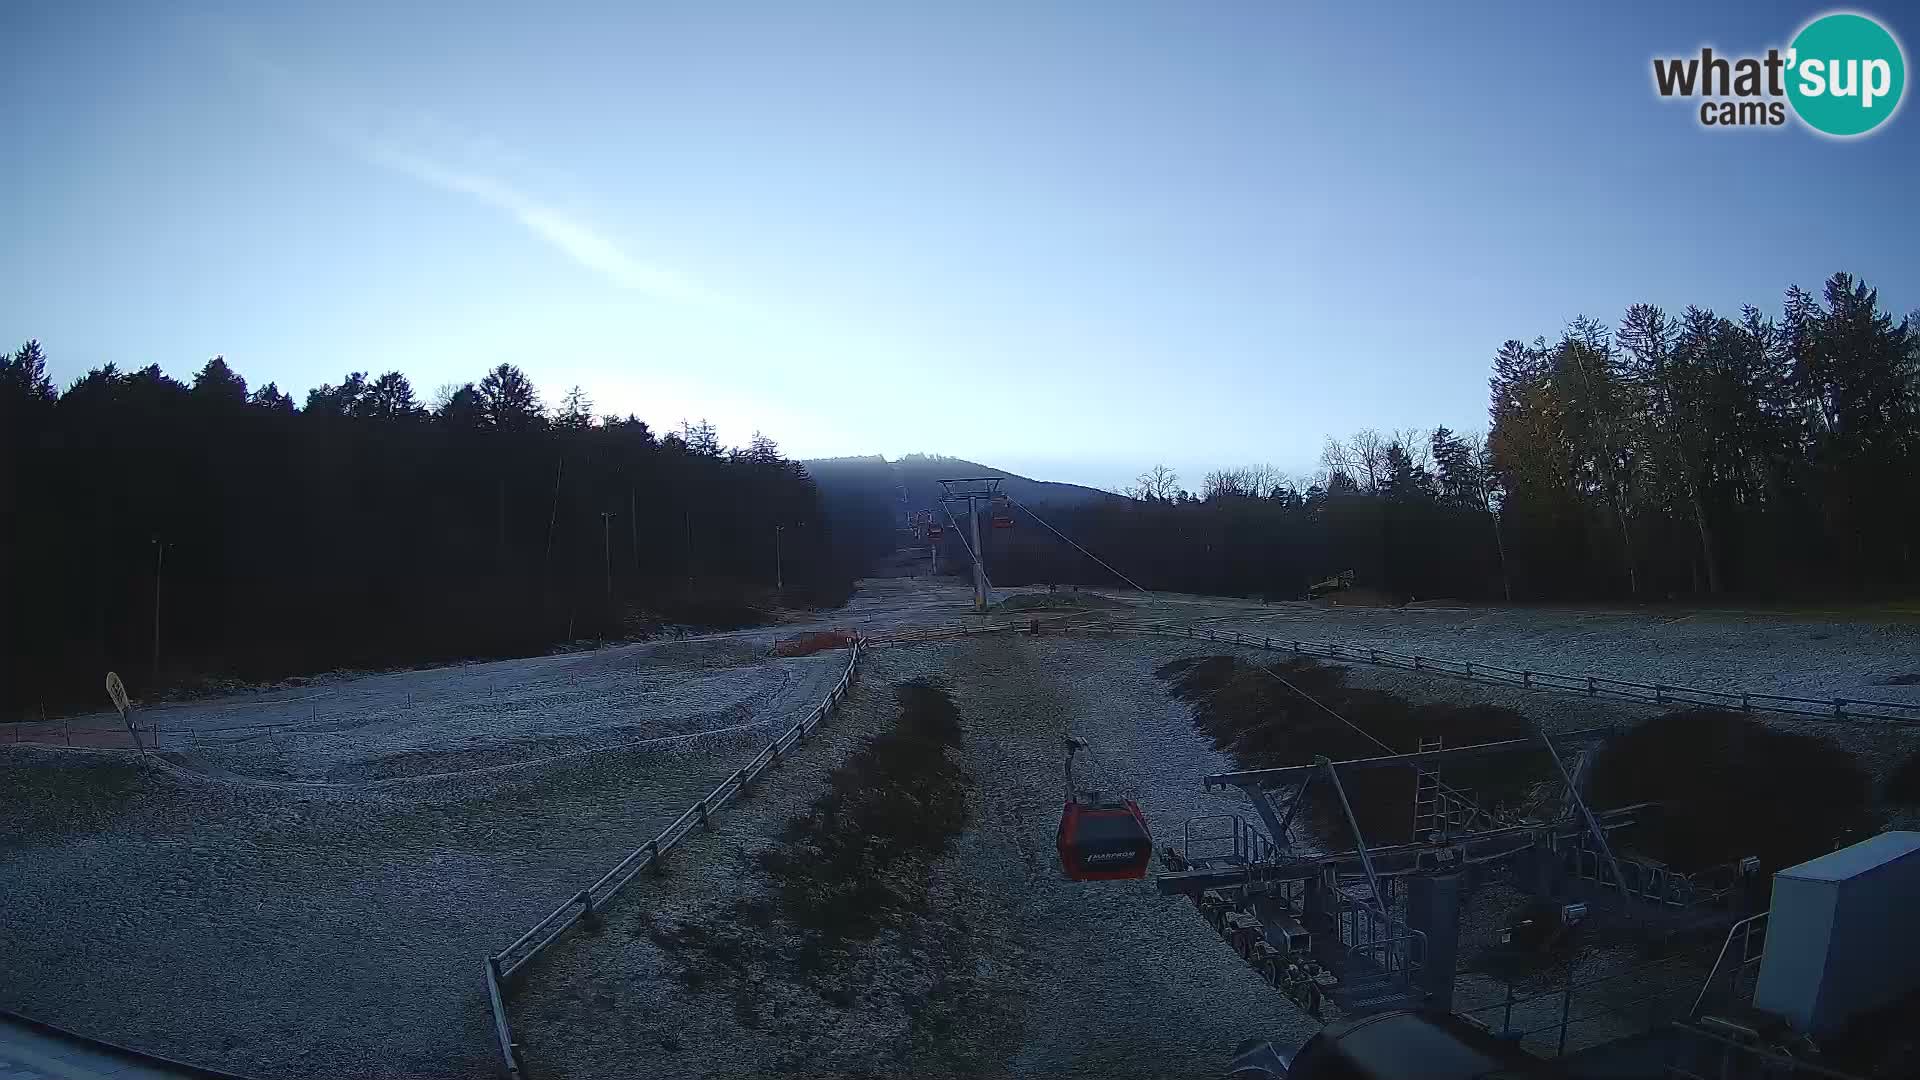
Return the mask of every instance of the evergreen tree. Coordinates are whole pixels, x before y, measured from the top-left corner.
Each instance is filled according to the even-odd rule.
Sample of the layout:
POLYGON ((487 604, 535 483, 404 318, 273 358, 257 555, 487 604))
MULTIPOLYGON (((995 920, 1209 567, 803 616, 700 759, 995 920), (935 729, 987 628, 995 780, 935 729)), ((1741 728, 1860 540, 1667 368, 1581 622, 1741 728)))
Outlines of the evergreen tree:
POLYGON ((388 421, 396 421, 421 419, 426 411, 416 402, 410 381, 399 371, 391 371, 382 375, 368 385, 356 404, 353 415, 367 418, 388 421))
POLYGON ((487 373, 477 387, 480 417, 486 426, 499 431, 524 431, 539 428, 545 424, 544 410, 533 385, 522 370, 512 364, 502 363, 487 373))
POLYGON ((247 381, 232 371, 221 356, 216 355, 208 361, 196 375, 192 384, 192 391, 196 397, 211 403, 236 407, 246 404, 248 399, 247 381))

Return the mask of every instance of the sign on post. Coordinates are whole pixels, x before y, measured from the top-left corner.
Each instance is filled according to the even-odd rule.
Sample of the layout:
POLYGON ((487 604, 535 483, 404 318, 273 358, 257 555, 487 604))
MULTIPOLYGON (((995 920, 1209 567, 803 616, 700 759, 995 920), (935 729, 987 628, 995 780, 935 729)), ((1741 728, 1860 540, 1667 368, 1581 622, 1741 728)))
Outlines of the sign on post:
POLYGON ((105 684, 107 693, 114 707, 126 724, 131 738, 144 756, 145 748, 140 741, 138 732, 131 716, 131 704, 123 682, 116 672, 109 671, 106 677, 105 684))

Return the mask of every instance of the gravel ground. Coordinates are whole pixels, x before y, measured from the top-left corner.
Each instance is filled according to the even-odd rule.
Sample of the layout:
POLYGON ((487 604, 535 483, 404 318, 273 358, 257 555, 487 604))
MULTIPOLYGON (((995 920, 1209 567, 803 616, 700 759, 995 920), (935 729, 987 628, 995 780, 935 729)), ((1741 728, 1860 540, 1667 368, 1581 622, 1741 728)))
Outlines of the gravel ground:
POLYGON ((1266 605, 1244 600, 1111 592, 1132 604, 1132 618, 1191 624, 1205 623, 1256 634, 1338 643, 1521 668, 1725 690, 1746 690, 1825 699, 1837 696, 1920 703, 1920 685, 1896 685, 1888 680, 1920 672, 1920 623, 1824 620, 1759 613, 1702 611, 1686 614, 1552 608, 1466 608, 1462 607, 1324 608, 1296 601, 1266 605))
POLYGON ((1176 837, 1188 816, 1234 810, 1232 800, 1203 793, 1197 777, 1230 766, 1194 732, 1188 713, 1152 674, 1164 651, 1123 642, 995 637, 959 643, 881 650, 862 671, 861 692, 821 746, 813 745, 756 798, 688 852, 685 869, 620 902, 599 937, 576 936, 536 964, 510 1006, 531 1064, 547 1075, 578 1078, 633 1074, 714 1077, 769 1071, 793 1074, 920 1072, 1101 1077, 1215 1076, 1238 1041, 1259 1033, 1298 1043, 1317 1027, 1269 988, 1204 925, 1187 900, 1160 897, 1151 883, 1072 883, 1060 878, 1052 845, 1062 797, 1063 737, 1070 731, 1091 740, 1111 788, 1140 798, 1158 838, 1176 837), (865 736, 891 723, 891 699, 880 690, 914 676, 951 687, 964 727, 963 761, 976 778, 972 825, 932 872, 934 912, 925 925, 879 939, 865 950, 848 985, 852 1009, 830 1004, 776 959, 756 958, 722 978, 688 990, 677 953, 654 940, 659 926, 696 927, 693 936, 725 934, 739 896, 764 887, 750 859, 819 788, 826 771, 865 736))
MULTIPOLYGON (((568 683, 552 678, 493 713, 474 704, 486 691, 446 694, 431 722, 416 707, 409 720, 380 713, 378 688, 364 716, 324 716, 331 737, 213 743, 144 770, 125 754, 27 747, 0 749, 0 955, 7 956, 0 1006, 143 1049, 261 1077, 430 1077, 489 1075, 492 1041, 478 964, 667 823, 824 694, 847 660, 843 651, 715 669, 713 655, 669 652, 568 659, 626 672, 619 693, 609 688, 610 672, 578 672, 619 704, 603 716, 561 696, 568 683), (664 741, 656 732, 684 733, 725 719, 720 729, 664 741), (275 773, 336 778, 327 783, 262 779, 275 773), (726 701, 716 717, 706 694, 726 701)), ((423 674, 451 682, 459 669, 450 669, 423 674)))
MULTIPOLYGON (((756 631, 532 659, 362 677, 147 710, 168 732, 169 761, 146 771, 111 752, 0 746, 0 1005, 130 1045, 262 1077, 490 1075, 495 1063, 478 963, 667 822, 823 693, 846 654, 762 661, 775 639, 838 625, 872 631, 966 620, 964 583, 904 578, 866 582, 847 609, 756 631)), ((658 882, 637 882, 596 935, 575 934, 531 969, 513 1007, 530 1059, 563 1075, 708 1075, 909 1060, 982 1072, 1213 1076, 1236 1042, 1261 1033, 1296 1042, 1315 1027, 1254 976, 1181 900, 1159 898, 1149 883, 1079 885, 1059 880, 1051 846, 1060 803, 1060 736, 1070 729, 1091 739, 1114 788, 1140 798, 1161 843, 1176 840, 1187 817, 1242 810, 1236 797, 1203 793, 1199 776, 1226 768, 1152 671, 1171 657, 1225 652, 1220 644, 1060 635, 880 650, 863 669, 863 691, 753 800, 727 812, 658 882), (846 1011, 764 973, 765 1007, 689 992, 638 918, 712 919, 752 882, 745 858, 818 791, 827 768, 892 719, 891 682, 921 674, 951 685, 967 730, 966 761, 978 779, 975 823, 933 872, 938 912, 922 938, 887 939, 858 969, 871 999, 846 1011)), ((1136 616, 1509 664, 1706 686, 1920 701, 1920 689, 1878 682, 1920 666, 1907 628, 1706 614, 1680 619, 1614 612, 1326 609, 1160 596, 1137 601, 1136 616)), ((1351 680, 1420 699, 1509 703, 1554 731, 1633 721, 1656 709, 1352 665, 1351 680)), ((1857 753, 1877 775, 1920 746, 1920 731, 1887 724, 1768 719, 1768 724, 1826 735, 1857 753)), ((1483 922, 1503 915, 1508 903, 1489 892, 1483 922)))

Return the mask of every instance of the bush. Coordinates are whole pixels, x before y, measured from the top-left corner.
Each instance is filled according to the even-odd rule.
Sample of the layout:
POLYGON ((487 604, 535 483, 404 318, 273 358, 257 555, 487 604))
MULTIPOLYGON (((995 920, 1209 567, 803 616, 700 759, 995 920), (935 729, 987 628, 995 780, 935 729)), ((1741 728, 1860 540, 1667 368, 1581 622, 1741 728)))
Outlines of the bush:
POLYGON ((1907 805, 1920 805, 1920 751, 1916 751, 1904 759, 1887 780, 1884 796, 1887 802, 1907 805))
POLYGON ((962 743, 958 712, 948 694, 919 680, 896 685, 900 713, 893 731, 874 737, 830 776, 829 789, 789 822, 779 844, 760 856, 761 867, 775 880, 781 912, 817 946, 835 947, 846 939, 866 938, 901 915, 925 909, 928 867, 968 824, 967 793, 973 778, 948 753, 962 743))
POLYGON ((1637 849, 1686 873, 1757 854, 1768 873, 1835 849, 1836 842, 1871 825, 1870 780, 1852 754, 1819 737, 1779 732, 1745 716, 1712 710, 1688 710, 1652 718, 1608 739, 1600 748, 1591 771, 1592 800, 1598 805, 1623 805, 1647 801, 1662 803, 1662 811, 1633 828, 1630 841, 1637 849))
MULTIPOLYGON (((1449 747, 1531 736, 1534 726, 1514 710, 1482 704, 1415 705, 1395 694, 1346 686, 1346 669, 1297 658, 1262 668, 1228 655, 1174 660, 1156 672, 1172 683, 1174 695, 1193 704, 1196 725, 1212 738, 1214 745, 1247 769, 1308 765, 1320 754, 1335 761, 1417 750, 1421 737, 1442 737, 1449 747)), ((1412 839, 1414 770, 1396 767, 1342 775, 1341 779, 1368 844, 1400 843, 1412 839)), ((1519 802, 1533 784, 1549 775, 1550 765, 1543 751, 1518 751, 1448 767, 1442 778, 1450 788, 1473 791, 1482 807, 1519 802)), ((1317 781, 1310 814, 1318 832, 1336 846, 1350 846, 1351 832, 1332 792, 1317 781)))

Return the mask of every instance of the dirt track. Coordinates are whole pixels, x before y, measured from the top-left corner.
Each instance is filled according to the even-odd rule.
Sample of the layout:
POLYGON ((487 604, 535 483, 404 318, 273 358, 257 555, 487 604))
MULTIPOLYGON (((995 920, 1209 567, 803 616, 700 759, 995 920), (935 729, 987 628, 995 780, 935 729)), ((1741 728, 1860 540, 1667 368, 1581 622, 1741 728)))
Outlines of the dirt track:
POLYGON ((1140 795, 1158 837, 1177 837, 1186 817, 1234 808, 1201 792, 1197 777, 1227 764, 1196 737, 1186 714, 1152 675, 1156 653, 1079 640, 997 636, 962 643, 880 650, 863 670, 859 698, 836 728, 831 756, 817 749, 685 854, 685 868, 620 904, 599 937, 578 936, 533 966, 511 1009, 531 1062, 553 1075, 580 1078, 649 1072, 669 1076, 732 1076, 751 1071, 1143 1077, 1215 1075, 1236 1043, 1255 1034, 1301 1039, 1315 1027, 1269 988, 1207 929, 1186 900, 1160 897, 1150 882, 1074 883, 1060 878, 1052 846, 1062 797, 1063 738, 1070 730, 1094 743, 1113 789, 1140 795), (972 826, 933 871, 934 911, 920 923, 887 933, 864 949, 847 990, 858 1004, 836 1004, 780 955, 756 954, 688 988, 683 954, 660 941, 660 931, 706 940, 735 933, 736 898, 765 888, 751 858, 816 790, 833 760, 890 720, 892 683, 921 676, 950 687, 962 715, 964 763, 976 778, 972 826), (1104 678, 1076 679, 1076 665, 1098 660, 1104 678))

